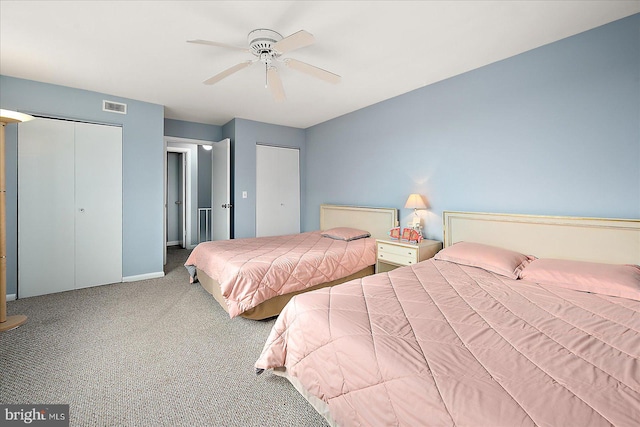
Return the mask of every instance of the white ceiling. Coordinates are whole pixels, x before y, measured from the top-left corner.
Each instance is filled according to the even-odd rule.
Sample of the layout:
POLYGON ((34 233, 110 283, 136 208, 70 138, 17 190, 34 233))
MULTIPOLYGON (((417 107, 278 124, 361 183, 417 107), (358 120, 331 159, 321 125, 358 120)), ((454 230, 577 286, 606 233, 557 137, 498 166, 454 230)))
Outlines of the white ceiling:
POLYGON ((100 92, 165 105, 165 117, 183 120, 221 125, 236 117, 301 128, 307 127, 404 93, 639 12, 640 1, 593 0, 517 1, 16 1, 0 0, 0 74, 100 92), (247 32, 257 28, 271 28, 285 37, 303 28, 315 36, 317 43, 285 55, 342 75, 341 84, 333 85, 285 67, 279 68, 288 100, 276 103, 264 85, 264 68, 255 64, 211 86, 202 85, 204 80, 233 65, 252 58, 250 54, 222 48, 185 43, 191 39, 206 39, 245 47, 247 32))

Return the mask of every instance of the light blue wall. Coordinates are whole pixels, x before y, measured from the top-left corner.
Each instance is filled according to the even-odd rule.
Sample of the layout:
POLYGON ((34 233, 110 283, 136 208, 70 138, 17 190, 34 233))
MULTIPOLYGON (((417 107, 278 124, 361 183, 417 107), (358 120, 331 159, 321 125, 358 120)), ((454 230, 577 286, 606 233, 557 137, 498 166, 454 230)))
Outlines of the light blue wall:
POLYGON ((220 126, 186 121, 171 119, 164 119, 164 135, 183 138, 213 141, 220 141, 222 138, 222 127, 220 126))
POLYGON ((223 127, 223 137, 231 137, 234 163, 234 188, 232 189, 234 198, 234 238, 255 237, 256 149, 256 144, 260 143, 285 147, 300 148, 301 212, 301 225, 304 220, 304 208, 306 201, 306 160, 305 130, 296 128, 268 124, 237 118, 223 127), (247 191, 248 195, 247 199, 242 198, 242 191, 247 191))
MULTIPOLYGON (((415 192, 425 194, 432 205, 427 217, 426 235, 431 238, 442 239, 442 210, 457 210, 558 215, 640 218, 640 14, 616 22, 420 89, 307 129, 306 230, 318 229, 319 205, 326 202, 403 208, 408 194, 415 192)), ((401 209, 402 226, 406 223, 412 211, 401 209)))
POLYGON ((212 164, 211 151, 207 151, 201 145, 198 148, 198 208, 211 208, 212 174, 212 164))
MULTIPOLYGON (((154 273, 161 273, 163 269, 163 106, 87 91, 4 76, 0 76, 0 104, 2 108, 51 116, 122 125, 123 131, 123 277, 154 273), (102 99, 127 103, 127 115, 102 112, 102 99)), ((10 295, 16 293, 17 271, 17 125, 13 124, 6 127, 7 151, 7 252, 8 257, 7 278, 7 290, 10 295)))

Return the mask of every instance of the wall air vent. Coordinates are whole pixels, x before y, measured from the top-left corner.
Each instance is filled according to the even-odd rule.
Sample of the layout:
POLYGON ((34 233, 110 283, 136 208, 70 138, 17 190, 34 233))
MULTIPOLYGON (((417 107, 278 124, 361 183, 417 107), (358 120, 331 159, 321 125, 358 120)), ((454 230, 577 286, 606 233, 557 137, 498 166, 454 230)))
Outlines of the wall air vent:
POLYGON ((112 101, 103 100, 103 111, 113 112, 116 113, 123 114, 127 114, 127 105, 123 103, 120 103, 112 101))

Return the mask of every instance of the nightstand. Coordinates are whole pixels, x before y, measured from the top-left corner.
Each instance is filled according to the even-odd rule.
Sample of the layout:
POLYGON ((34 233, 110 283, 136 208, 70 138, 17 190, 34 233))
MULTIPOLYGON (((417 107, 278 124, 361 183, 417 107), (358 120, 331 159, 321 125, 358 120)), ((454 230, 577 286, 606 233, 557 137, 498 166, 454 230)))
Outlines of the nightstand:
POLYGON ((377 258, 375 272, 378 273, 389 271, 401 266, 411 265, 416 263, 433 257, 436 253, 442 249, 442 242, 431 240, 423 240, 419 243, 411 243, 404 241, 385 239, 377 239, 377 258))

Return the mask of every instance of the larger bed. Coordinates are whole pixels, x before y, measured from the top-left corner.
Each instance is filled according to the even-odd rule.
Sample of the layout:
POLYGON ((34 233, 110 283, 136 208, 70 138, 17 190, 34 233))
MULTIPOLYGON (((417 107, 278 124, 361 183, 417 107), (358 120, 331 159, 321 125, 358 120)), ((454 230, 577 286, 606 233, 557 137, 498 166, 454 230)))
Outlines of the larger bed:
POLYGON ((388 231, 397 224, 397 210, 392 208, 346 206, 323 204, 320 208, 320 230, 290 235, 226 240, 201 243, 192 251, 185 264, 194 282, 198 281, 232 317, 240 316, 251 319, 263 319, 278 315, 292 296, 312 290, 335 285, 343 282, 373 274, 375 261, 375 239, 386 236, 388 231), (360 238, 364 230, 370 237, 360 238))
POLYGON ((401 425, 406 426, 637 426, 640 419, 640 230, 640 220, 617 220, 444 212, 445 242, 440 258, 294 297, 280 315, 255 366, 258 372, 267 369, 286 377, 332 425, 351 426, 401 425), (461 255, 475 256, 479 266, 464 265, 461 255), (537 265, 563 267, 551 274, 537 265), (569 281, 562 268, 576 268, 569 281), (507 260, 513 252, 521 255, 507 260))

